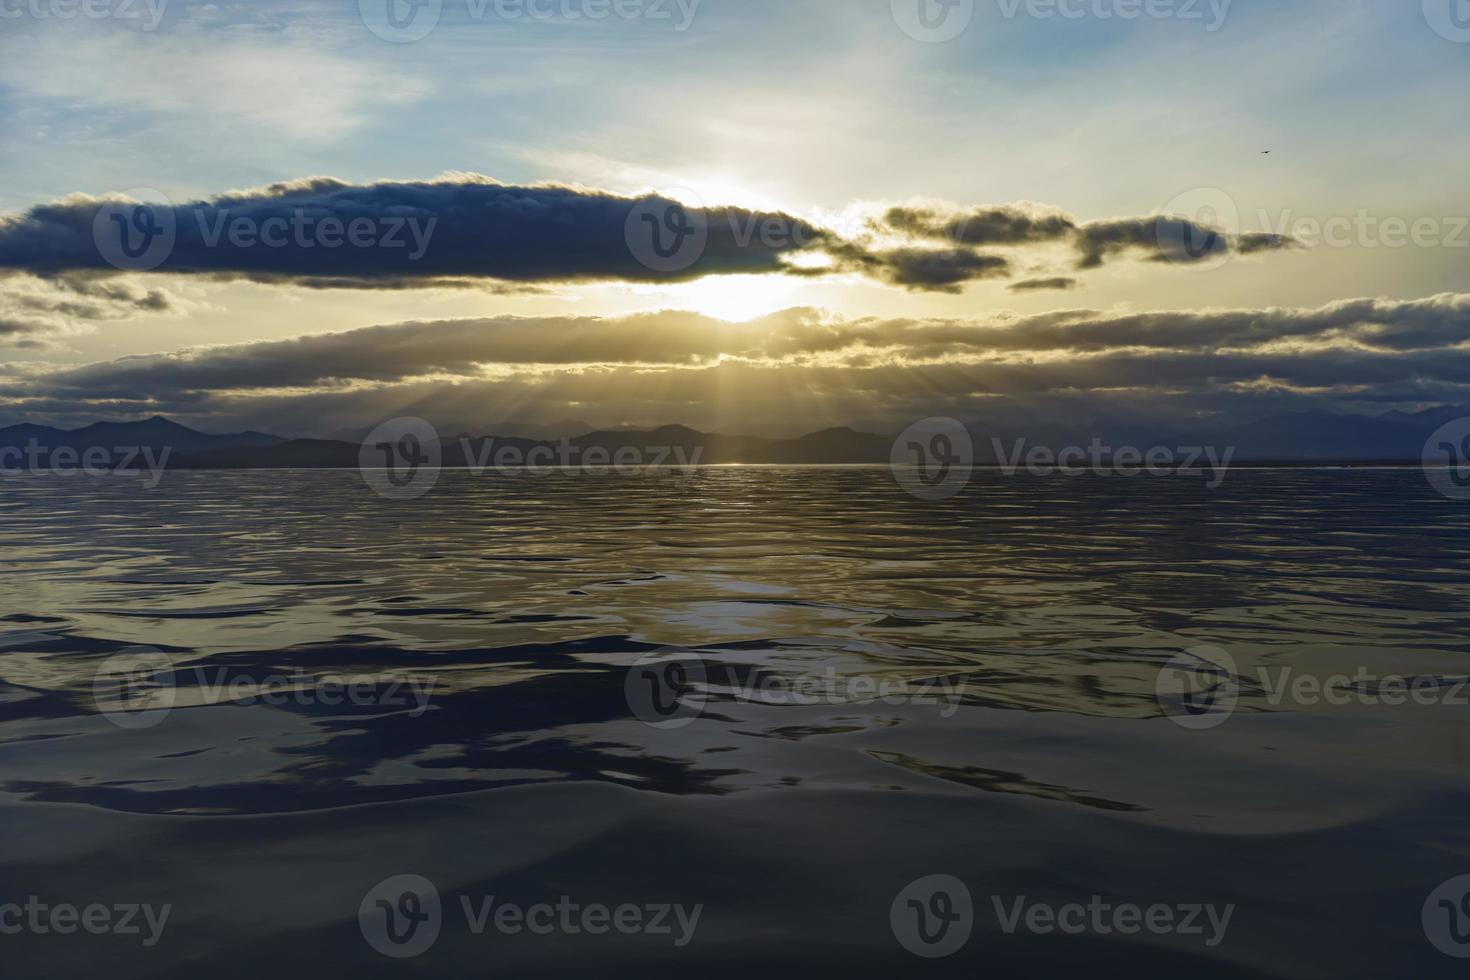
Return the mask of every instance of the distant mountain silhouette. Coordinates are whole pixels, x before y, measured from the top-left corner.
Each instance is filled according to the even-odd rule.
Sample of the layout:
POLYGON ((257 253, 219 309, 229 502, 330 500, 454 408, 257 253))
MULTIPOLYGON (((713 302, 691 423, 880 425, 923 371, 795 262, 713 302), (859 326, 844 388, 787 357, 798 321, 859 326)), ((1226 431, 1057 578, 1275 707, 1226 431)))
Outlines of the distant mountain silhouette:
MULTIPOLYGON (((1181 448, 1194 445, 1236 449, 1233 463, 1418 463, 1428 438, 1444 423, 1470 415, 1470 406, 1446 406, 1415 413, 1393 412, 1373 417, 1317 412, 1287 413, 1244 424, 1160 422, 1154 425, 1139 419, 1072 423, 1054 419, 1025 425, 969 422, 977 464, 992 465, 1014 456, 1020 439, 1029 447, 1087 446, 1095 437, 1112 446, 1181 448)), ((602 430, 569 437, 444 436, 441 447, 442 465, 451 468, 500 466, 507 450, 512 458, 552 465, 606 465, 617 460, 618 450, 636 450, 642 463, 763 464, 887 464, 896 436, 841 427, 783 439, 704 433, 680 424, 649 430, 602 430)), ((98 422, 73 431, 26 423, 0 428, 0 449, 36 444, 44 448, 139 447, 171 450, 169 466, 183 469, 358 468, 360 442, 341 439, 288 439, 256 431, 209 435, 157 416, 136 422, 98 422)), ((580 424, 568 423, 546 428, 566 430, 580 424)))
POLYGON ((771 440, 759 438, 703 433, 683 425, 670 425, 649 431, 625 430, 612 430, 595 432, 570 440, 573 445, 584 449, 595 446, 614 451, 621 447, 634 446, 679 448, 685 451, 685 458, 691 458, 696 450, 701 450, 700 463, 728 463, 750 461, 748 457, 770 444, 771 440))
MULTIPOLYGON (((892 437, 837 429, 789 440, 704 433, 685 426, 671 425, 648 431, 607 430, 559 440, 481 436, 447 437, 441 440, 441 465, 450 468, 501 466, 499 453, 510 451, 513 460, 529 460, 539 465, 608 465, 619 460, 618 451, 636 450, 640 463, 678 464, 688 462, 706 464, 761 463, 887 463, 892 437), (604 455, 588 457, 588 450, 601 450, 604 455)), ((180 468, 356 468, 359 464, 359 442, 300 439, 253 445, 222 446, 175 455, 173 466, 180 468)))
POLYGON ((175 468, 186 469, 308 469, 357 468, 359 464, 359 444, 332 440, 297 439, 279 441, 269 445, 223 447, 176 456, 169 464, 175 468))
POLYGON ((846 427, 829 429, 792 439, 770 442, 745 454, 741 462, 797 465, 804 464, 856 464, 889 463, 895 436, 859 432, 846 427))
POLYGON ((285 441, 279 437, 251 431, 228 434, 209 434, 197 431, 160 416, 133 422, 98 422, 78 429, 68 430, 26 423, 0 428, 0 448, 16 448, 24 450, 31 444, 49 450, 66 447, 82 451, 95 447, 114 449, 126 447, 170 448, 175 455, 217 450, 271 446, 285 441))
POLYGON ((1470 415, 1470 406, 1433 409, 1416 414, 1390 413, 1378 417, 1345 416, 1324 412, 1295 413, 1278 415, 1256 422, 1226 428, 1216 439, 1217 443, 1238 446, 1238 456, 1247 458, 1301 461, 1346 460, 1420 460, 1429 437, 1446 422, 1470 415))
MULTIPOLYGON (((521 422, 507 422, 481 426, 459 423, 439 424, 438 429, 448 437, 456 437, 460 434, 493 433, 504 438, 552 441, 580 436, 595 431, 597 427, 589 423, 576 420, 567 420, 549 424, 521 422)), ((358 426, 340 429, 327 434, 323 439, 359 443, 371 432, 374 426, 358 426)))

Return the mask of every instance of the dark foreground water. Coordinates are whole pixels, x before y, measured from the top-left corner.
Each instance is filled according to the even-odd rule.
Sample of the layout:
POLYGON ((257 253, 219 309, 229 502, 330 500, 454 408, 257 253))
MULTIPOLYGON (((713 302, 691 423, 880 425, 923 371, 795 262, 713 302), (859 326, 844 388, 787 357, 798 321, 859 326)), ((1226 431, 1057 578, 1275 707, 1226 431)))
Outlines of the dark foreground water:
POLYGON ((903 976, 1463 977, 1467 964, 1436 949, 1470 939, 1470 905, 1448 880, 1470 873, 1470 688, 1470 508, 1435 493, 1417 471, 1234 471, 1217 491, 1191 478, 1011 478, 984 472, 954 501, 916 501, 881 470, 710 469, 692 477, 445 477, 429 497, 383 500, 354 473, 171 473, 151 492, 134 480, 49 477, 5 481, 0 499, 0 972, 12 977, 903 976), (1239 703, 1159 699, 1160 675, 1176 657, 1232 663, 1239 703), (123 655, 166 664, 143 697, 97 681, 123 655), (1154 929, 1114 913, 1155 909, 1154 929), (70 905, 101 934, 53 912, 70 905), (1417 698, 1394 697, 1400 677, 1417 684, 1417 698), (1281 697, 1279 678, 1310 683, 1281 697))

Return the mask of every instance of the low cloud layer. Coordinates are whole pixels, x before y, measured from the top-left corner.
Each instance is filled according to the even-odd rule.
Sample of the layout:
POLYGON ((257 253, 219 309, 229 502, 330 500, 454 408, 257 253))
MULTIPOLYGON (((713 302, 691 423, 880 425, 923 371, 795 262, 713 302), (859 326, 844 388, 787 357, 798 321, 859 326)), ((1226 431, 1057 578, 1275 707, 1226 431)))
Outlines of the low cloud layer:
POLYGON ((739 325, 674 311, 625 317, 513 317, 397 324, 340 333, 119 360, 76 368, 12 373, 0 381, 0 398, 13 414, 83 415, 152 413, 223 416, 239 424, 265 425, 290 418, 339 419, 341 423, 412 409, 483 413, 532 404, 543 422, 592 415, 615 423, 631 419, 756 426, 813 412, 822 419, 841 409, 863 418, 953 412, 989 398, 1077 397, 1159 399, 1200 406, 1299 398, 1317 404, 1410 404, 1470 397, 1470 294, 1450 294, 1414 301, 1358 299, 1316 308, 1119 313, 1078 310, 976 321, 844 319, 800 308, 739 325))

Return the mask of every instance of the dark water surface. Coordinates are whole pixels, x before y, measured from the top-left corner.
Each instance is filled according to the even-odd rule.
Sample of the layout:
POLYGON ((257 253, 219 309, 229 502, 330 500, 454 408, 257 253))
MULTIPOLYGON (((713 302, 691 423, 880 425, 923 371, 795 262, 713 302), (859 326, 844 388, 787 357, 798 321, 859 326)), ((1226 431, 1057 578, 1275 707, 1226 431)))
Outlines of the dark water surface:
POLYGON ((1467 965, 1435 951, 1420 916, 1433 889, 1470 868, 1470 730, 1454 686, 1470 669, 1470 505, 1446 500, 1413 471, 1233 471, 1220 490, 1193 478, 1008 478, 985 471, 954 501, 913 500, 881 469, 754 469, 629 477, 445 475, 434 493, 414 501, 383 500, 350 472, 170 473, 155 491, 128 480, 42 477, 4 482, 0 518, 0 901, 173 905, 157 946, 123 935, 0 935, 3 975, 140 977, 615 976, 1098 976, 1462 977, 1467 965), (505 901, 703 905, 692 943, 658 935, 472 934, 460 910, 461 895, 505 901), (1234 904, 1223 942, 1176 934, 1005 934, 991 902, 1234 904), (445 904, 441 936, 420 957, 388 960, 363 939, 358 906, 383 879, 411 873, 433 881, 445 904), (963 881, 974 897, 974 935, 948 960, 918 959, 895 939, 889 907, 910 882, 941 873, 963 881), (1192 731, 1164 715, 1155 686, 1170 659, 1203 645, 1229 652, 1241 675, 1239 708, 1223 725, 1192 731), (93 679, 110 657, 143 645, 173 662, 173 709, 148 727, 123 728, 99 712, 93 679), (692 723, 663 729, 639 721, 624 694, 630 666, 671 646, 691 651, 711 670, 692 723), (1299 674, 1429 678, 1445 696, 1432 704, 1274 702, 1257 677, 1288 668, 1299 674), (908 697, 755 698, 742 683, 797 684, 813 677, 849 694, 857 677, 908 697), (369 703, 328 704, 308 693, 324 677, 371 678, 369 703), (308 692, 269 704, 210 685, 288 677, 308 692), (388 696, 401 678, 433 683, 425 711, 388 696))

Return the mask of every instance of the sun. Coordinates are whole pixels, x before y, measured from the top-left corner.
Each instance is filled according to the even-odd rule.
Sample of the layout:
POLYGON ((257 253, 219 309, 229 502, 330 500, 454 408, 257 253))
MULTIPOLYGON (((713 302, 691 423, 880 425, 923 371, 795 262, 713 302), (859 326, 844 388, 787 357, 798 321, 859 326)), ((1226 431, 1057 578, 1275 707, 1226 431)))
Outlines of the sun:
POLYGON ((689 283, 660 287, 660 293, 669 297, 673 305, 714 318, 732 322, 746 322, 798 304, 793 298, 804 283, 799 280, 776 275, 731 275, 710 277, 689 283))

